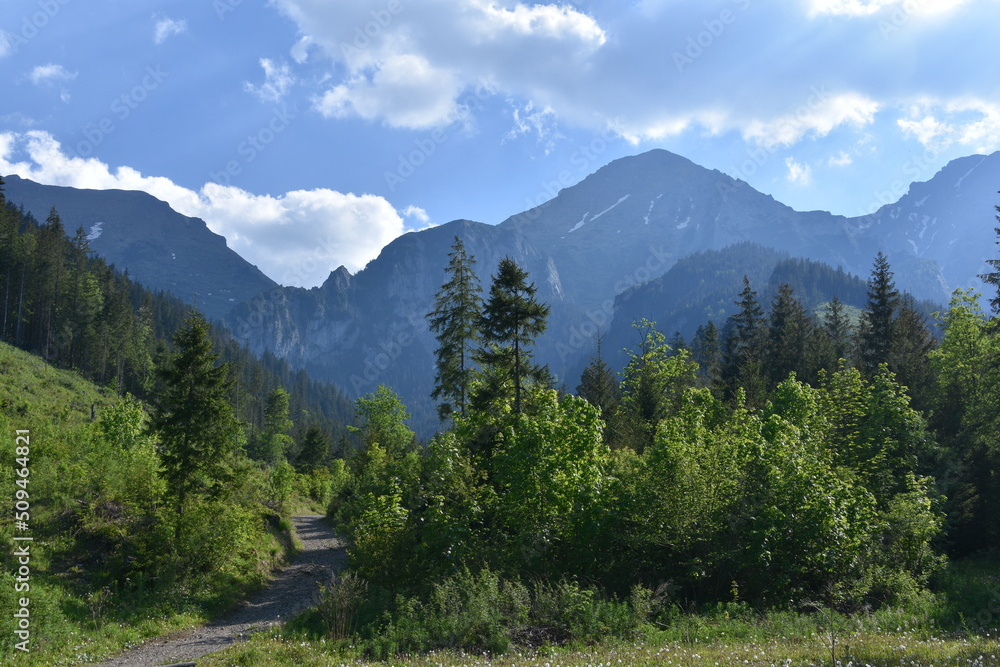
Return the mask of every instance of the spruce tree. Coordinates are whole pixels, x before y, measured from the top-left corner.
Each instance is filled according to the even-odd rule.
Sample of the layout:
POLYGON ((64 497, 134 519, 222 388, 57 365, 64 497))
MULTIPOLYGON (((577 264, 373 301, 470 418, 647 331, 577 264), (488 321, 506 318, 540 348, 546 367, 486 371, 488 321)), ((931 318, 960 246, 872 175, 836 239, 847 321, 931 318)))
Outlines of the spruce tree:
POLYGON ((858 341, 859 345, 858 354, 861 370, 869 375, 873 375, 878 372, 878 366, 883 363, 888 363, 893 340, 893 323, 899 301, 899 293, 896 289, 891 270, 886 256, 880 251, 876 256, 874 266, 868 284, 866 308, 862 315, 858 341))
POLYGON ((435 298, 434 310, 427 315, 431 331, 435 332, 437 341, 435 385, 431 397, 441 400, 438 407, 438 417, 443 421, 455 410, 464 416, 472 378, 474 353, 479 340, 479 322, 482 307, 481 296, 481 287, 474 271, 475 258, 467 253, 460 238, 455 235, 455 242, 449 255, 450 261, 446 271, 448 279, 441 287, 435 298))
POLYGON ((836 370, 839 360, 848 358, 850 354, 850 346, 852 334, 852 329, 850 321, 839 298, 835 295, 830 302, 823 319, 823 327, 830 341, 832 357, 832 364, 825 364, 828 370, 832 371, 836 370))
POLYGON ((549 307, 536 300, 537 289, 533 283, 528 283, 528 275, 511 257, 505 257, 499 263, 480 322, 483 345, 479 353, 479 360, 487 369, 483 392, 479 399, 489 402, 513 395, 515 414, 521 414, 523 385, 528 378, 541 379, 548 377, 547 370, 533 364, 530 349, 535 339, 546 330, 549 307))
POLYGON ((307 472, 325 465, 330 453, 330 441, 319 426, 313 424, 307 429, 300 446, 300 450, 296 465, 300 472, 307 472))
POLYGON ((907 294, 902 298, 893 325, 892 346, 889 352, 889 367, 896 375, 897 382, 907 388, 915 409, 924 410, 930 407, 934 386, 936 382, 929 354, 937 347, 937 342, 927 325, 926 318, 917 309, 912 296, 907 294))
MULTIPOLYGON (((985 261, 995 270, 980 275, 979 278, 996 289, 996 295, 990 299, 990 305, 994 314, 1000 316, 1000 259, 991 259, 985 261)), ((996 245, 1000 246, 1000 226, 994 228, 997 235, 996 245)), ((1000 212, 1000 205, 995 207, 998 212, 1000 212)), ((997 215, 997 220, 1000 221, 1000 215, 997 215)))
POLYGON ((581 375, 580 383, 577 389, 577 394, 586 400, 592 405, 600 409, 602 418, 607 424, 620 399, 620 389, 618 381, 614 373, 603 359, 602 352, 602 337, 598 335, 596 343, 597 344, 596 355, 591 358, 581 375))
POLYGON ((744 287, 735 303, 741 309, 736 314, 730 317, 723 346, 722 376, 727 398, 734 398, 739 387, 745 389, 748 398, 752 404, 763 399, 762 356, 764 321, 762 311, 748 277, 744 275, 743 282, 744 287))
POLYGON ((708 324, 698 327, 692 345, 693 360, 699 364, 699 375, 707 385, 716 392, 721 386, 721 375, 722 353, 719 330, 713 321, 709 320, 708 324))
POLYGON ((263 426, 260 436, 255 457, 273 467, 285 460, 288 447, 292 440, 289 434, 294 424, 289 417, 289 403, 290 395, 285 389, 278 387, 271 392, 268 396, 265 409, 263 426))
POLYGON ((161 445, 162 472, 178 513, 183 513, 188 499, 197 495, 220 496, 231 479, 230 461, 235 451, 238 424, 228 398, 231 383, 227 364, 217 365, 219 354, 214 352, 207 322, 199 312, 189 316, 172 338, 178 351, 156 370, 162 387, 155 401, 152 423, 161 445))
POLYGON ((798 299, 794 296, 792 288, 787 283, 780 286, 772 305, 765 341, 763 370, 769 381, 770 388, 774 388, 794 372, 801 381, 810 381, 813 373, 810 367, 809 346, 813 328, 812 320, 798 299))

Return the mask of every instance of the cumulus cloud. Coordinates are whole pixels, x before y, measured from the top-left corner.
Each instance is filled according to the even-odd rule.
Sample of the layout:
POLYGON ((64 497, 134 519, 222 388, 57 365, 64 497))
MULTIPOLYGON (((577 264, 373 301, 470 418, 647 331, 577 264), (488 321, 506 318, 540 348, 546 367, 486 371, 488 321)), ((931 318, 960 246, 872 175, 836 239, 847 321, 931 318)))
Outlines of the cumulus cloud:
POLYGON ((865 96, 855 93, 832 95, 821 89, 814 89, 813 93, 792 113, 764 121, 752 120, 744 127, 744 136, 768 147, 793 145, 806 135, 826 136, 834 129, 844 125, 862 128, 873 123, 880 107, 879 103, 865 96))
MULTIPOLYGON (((58 141, 46 132, 31 131, 24 133, 0 133, 0 173, 17 175, 46 184, 94 189, 119 189, 144 191, 166 202, 175 210, 185 215, 203 218, 212 230, 226 237, 230 247, 279 283, 306 287, 320 284, 341 263, 353 272, 361 269, 388 243, 406 230, 403 219, 386 199, 368 194, 358 195, 325 189, 291 191, 280 196, 256 195, 235 187, 210 182, 197 191, 182 187, 163 177, 146 176, 127 166, 113 169, 95 158, 67 157, 58 141)), ((421 209, 411 207, 406 215, 415 216, 421 209)))
POLYGON ((908 106, 903 117, 897 120, 897 125, 906 137, 915 139, 928 149, 939 152, 957 145, 975 152, 988 153, 1000 149, 1000 104, 975 97, 948 100, 922 99, 908 106))
POLYGON ((283 99, 295 82, 295 78, 292 74, 288 65, 284 63, 277 64, 268 58, 261 58, 260 64, 265 74, 265 82, 259 85, 255 85, 249 82, 244 83, 244 90, 254 95, 262 102, 267 103, 277 103, 283 99))
POLYGON ((154 43, 158 45, 163 44, 169 37, 186 33, 188 28, 186 20, 176 20, 168 18, 161 18, 156 21, 154 29, 154 43))
POLYGON ((316 107, 324 116, 340 118, 355 116, 368 120, 384 119, 391 126, 415 129, 423 129, 450 123, 460 117, 456 99, 463 86, 453 72, 435 67, 420 56, 404 54, 390 56, 369 74, 360 74, 329 90, 316 100, 316 107))
MULTIPOLYGON (((427 0, 418 8, 407 2, 387 3, 382 0, 330 3, 323 0, 276 0, 272 3, 295 22, 301 35, 291 50, 296 61, 323 55, 329 63, 328 80, 313 98, 316 110, 329 119, 360 118, 394 127, 423 130, 456 122, 475 123, 459 100, 476 86, 508 105, 515 120, 505 139, 536 135, 546 147, 559 137, 557 126, 613 132, 633 143, 654 142, 697 130, 716 136, 735 131, 751 142, 769 147, 789 146, 805 139, 824 137, 841 128, 863 131, 892 100, 878 71, 865 63, 886 61, 885 40, 858 41, 856 33, 834 32, 819 41, 809 34, 815 27, 808 14, 863 14, 889 8, 899 0, 817 0, 768 12, 745 0, 713 0, 703 3, 642 0, 618 11, 591 15, 581 3, 468 0, 427 0), (803 47, 774 50, 777 36, 800 35, 803 47), (686 66, 676 67, 678 53, 686 66)), ((924 5, 939 8, 961 0, 925 0, 924 5)), ((885 71, 903 71, 887 63, 885 71)))
POLYGON ((429 226, 430 218, 427 212, 423 208, 413 205, 409 205, 403 210, 403 214, 406 218, 410 218, 416 221, 418 225, 425 227, 429 226))
MULTIPOLYGON (((339 78, 316 98, 316 108, 328 118, 357 117, 403 128, 418 129, 446 125, 462 118, 457 99, 469 87, 495 83, 499 89, 529 95, 533 85, 539 91, 584 66, 586 58, 606 42, 606 33, 591 16, 566 5, 487 2, 483 0, 428 0, 418 8, 409 3, 386 3, 382 0, 364 0, 348 3, 331 3, 320 0, 275 0, 275 4, 296 22, 308 46, 315 43, 338 67, 339 78)), ((306 57, 302 40, 295 48, 296 59, 306 57)))
POLYGON ((789 182, 797 185, 806 186, 812 184, 812 171, 810 166, 801 164, 789 156, 785 161, 787 170, 786 178, 789 182))
POLYGON ((68 71, 62 65, 54 64, 47 64, 34 67, 29 74, 28 77, 33 84, 38 85, 71 80, 77 76, 77 73, 68 71))
POLYGON ((902 11, 908 14, 935 14, 948 11, 964 3, 968 0, 808 0, 810 15, 870 16, 878 13, 885 9, 893 9, 902 11))

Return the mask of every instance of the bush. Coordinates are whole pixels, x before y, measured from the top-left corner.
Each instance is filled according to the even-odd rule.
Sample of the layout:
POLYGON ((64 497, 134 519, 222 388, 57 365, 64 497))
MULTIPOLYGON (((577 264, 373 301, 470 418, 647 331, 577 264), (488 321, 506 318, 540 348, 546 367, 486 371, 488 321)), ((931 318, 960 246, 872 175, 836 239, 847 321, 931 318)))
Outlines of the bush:
POLYGON ((370 651, 377 657, 383 658, 403 652, 416 652, 447 648, 460 649, 471 652, 502 653, 509 649, 512 635, 522 628, 528 620, 529 598, 527 589, 519 582, 504 581, 495 572, 485 569, 477 574, 465 570, 434 585, 426 602, 413 598, 398 597, 393 616, 380 636, 371 642, 370 651))
POLYGON ((335 640, 344 639, 354 632, 359 609, 367 594, 368 582, 353 573, 349 572, 341 576, 333 574, 328 585, 319 584, 319 593, 316 607, 328 637, 335 640))

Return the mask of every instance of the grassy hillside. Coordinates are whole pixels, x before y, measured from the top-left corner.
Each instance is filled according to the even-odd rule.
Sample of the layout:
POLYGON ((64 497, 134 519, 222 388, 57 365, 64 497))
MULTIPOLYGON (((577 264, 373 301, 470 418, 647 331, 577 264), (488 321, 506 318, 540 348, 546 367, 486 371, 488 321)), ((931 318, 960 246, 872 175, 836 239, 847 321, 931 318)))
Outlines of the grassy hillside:
POLYGON ((114 399, 110 394, 73 372, 56 369, 38 357, 0 342, 0 419, 4 419, 13 429, 29 429, 40 434, 51 431, 77 428, 90 421, 92 405, 95 412, 114 399))
POLYGON ((144 408, 131 397, 121 398, 69 372, 54 368, 37 357, 0 343, 0 539, 4 547, 0 565, 0 663, 32 665, 81 664, 115 653, 144 639, 196 624, 210 618, 262 583, 283 553, 283 544, 261 505, 234 496, 225 507, 211 508, 216 522, 200 522, 181 537, 198 544, 208 561, 197 572, 182 559, 186 543, 174 541, 170 513, 165 508, 157 444, 146 432, 144 408), (219 536, 237 518, 243 531, 240 545, 219 536), (27 642, 15 632, 26 625, 13 614, 26 608, 27 642), (25 459, 24 442, 17 442, 18 431, 29 431, 28 455, 25 459), (210 550, 215 544, 229 553, 242 552, 234 559, 210 550), (20 574, 25 544, 28 548, 26 577, 20 574), (217 573, 214 562, 228 567, 224 574, 217 573), (26 510, 26 517, 15 517, 15 509, 26 510))

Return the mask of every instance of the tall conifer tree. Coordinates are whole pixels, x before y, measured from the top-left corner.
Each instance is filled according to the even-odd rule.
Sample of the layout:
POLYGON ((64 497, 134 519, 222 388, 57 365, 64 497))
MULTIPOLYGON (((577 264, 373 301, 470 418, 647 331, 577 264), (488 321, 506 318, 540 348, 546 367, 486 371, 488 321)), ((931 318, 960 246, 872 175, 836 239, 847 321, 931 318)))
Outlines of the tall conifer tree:
POLYGON ((602 337, 598 334, 596 356, 592 357, 582 373, 579 385, 577 389, 577 394, 602 411, 601 415, 607 425, 612 413, 618 405, 621 396, 619 383, 614 373, 603 359, 602 352, 602 337))
POLYGON ((481 287, 474 271, 475 258, 468 254, 461 239, 455 235, 455 242, 449 255, 450 261, 446 271, 448 279, 441 287, 435 298, 434 310, 427 315, 431 330, 436 333, 437 342, 435 383, 432 398, 441 400, 438 409, 439 418, 443 421, 455 410, 464 416, 472 377, 474 353, 479 339, 479 322, 482 308, 481 287))
POLYGON ((868 287, 866 308, 862 315, 858 340, 859 344, 858 355, 862 371, 870 375, 877 373, 879 364, 888 363, 893 339, 893 324, 900 296, 896 289, 889 263, 885 255, 881 251, 877 254, 868 287))
POLYGON ((227 364, 217 365, 218 353, 214 352, 207 322, 199 313, 193 313, 172 337, 178 351, 156 372, 163 385, 154 406, 153 427, 159 436, 162 450, 163 473, 178 512, 183 512, 189 497, 201 494, 220 496, 230 478, 230 460, 235 450, 238 424, 228 399, 231 382, 227 364))
POLYGON ((786 379, 791 372, 795 372, 801 381, 810 381, 813 373, 809 357, 809 344, 813 328, 812 320, 799 300, 794 296, 792 288, 787 283, 781 285, 772 305, 766 339, 763 369, 773 388, 786 379))
MULTIPOLYGON (((990 305, 992 310, 995 315, 1000 315, 1000 259, 991 259, 986 261, 994 270, 986 273, 979 276, 984 282, 992 286, 996 289, 996 295, 990 299, 990 305)), ((996 245, 1000 245, 1000 226, 994 228, 997 235, 996 245)), ((1000 212, 1000 205, 995 207, 998 212, 1000 212)), ((996 220, 1000 221, 1000 215, 998 215, 996 220)))
POLYGON ((748 277, 744 275, 743 282, 744 287, 735 303, 741 310, 730 318, 728 330, 723 347, 722 377, 728 399, 734 397, 738 388, 744 388, 749 399, 753 402, 763 398, 762 360, 761 356, 763 344, 764 322, 762 311, 748 277))
POLYGON ((515 414, 522 413, 522 393, 524 381, 530 377, 539 378, 547 377, 547 370, 533 364, 530 349, 535 339, 546 330, 549 307, 536 300, 537 289, 533 283, 528 283, 528 274, 509 256, 500 261, 492 283, 488 300, 485 305, 480 325, 483 343, 479 356, 481 363, 489 367, 488 374, 492 379, 484 389, 486 393, 482 398, 489 400, 499 398, 512 390, 515 414))

